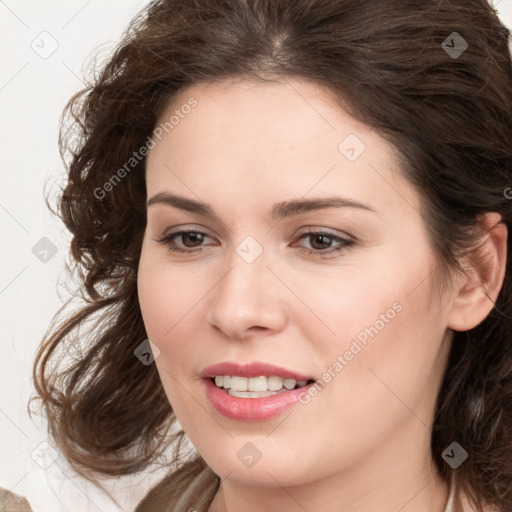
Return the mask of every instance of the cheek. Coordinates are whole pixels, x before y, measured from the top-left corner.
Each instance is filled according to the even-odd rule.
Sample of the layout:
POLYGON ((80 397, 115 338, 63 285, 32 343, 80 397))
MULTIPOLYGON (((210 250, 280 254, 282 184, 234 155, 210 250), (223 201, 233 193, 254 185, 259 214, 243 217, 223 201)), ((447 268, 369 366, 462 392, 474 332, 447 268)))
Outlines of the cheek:
POLYGON ((194 307, 205 293, 200 287, 200 282, 193 282, 193 274, 181 271, 175 267, 163 264, 151 254, 145 255, 143 251, 140 261, 137 280, 139 304, 146 332, 149 339, 158 347, 160 354, 155 360, 156 367, 168 399, 171 404, 176 415, 180 417, 183 390, 178 383, 183 380, 184 361, 190 360, 192 353, 191 333, 199 330, 198 318, 193 316, 200 310, 194 307))
POLYGON ((313 342, 327 354, 343 354, 350 346, 353 340, 357 340, 363 348, 373 336, 378 336, 388 329, 398 316, 402 315, 403 303, 406 299, 404 290, 411 290, 405 273, 396 275, 383 260, 342 269, 338 274, 334 270, 330 275, 318 276, 314 279, 303 279, 303 284, 300 288, 300 297, 307 306, 311 313, 306 312, 302 304, 297 304, 290 317, 290 322, 297 323, 304 329, 310 329, 304 338, 313 342), (308 314, 310 327, 304 320, 308 314))
POLYGON ((216 283, 211 275, 209 280, 204 273, 164 262, 150 254, 146 259, 142 254, 138 275, 138 293, 141 312, 148 338, 159 348, 160 355, 155 362, 168 398, 174 407, 180 408, 183 390, 178 383, 190 377, 191 366, 197 358, 198 350, 202 352, 200 342, 206 338, 205 329, 205 303, 208 299, 208 292, 216 283))
POLYGON ((368 411, 393 396, 385 383, 402 396, 416 403, 423 389, 438 378, 439 364, 442 359, 442 343, 445 327, 441 309, 429 306, 431 279, 425 279, 429 269, 428 252, 403 263, 392 254, 368 265, 367 269, 349 274, 335 282, 311 283, 307 289, 307 303, 325 325, 318 330, 319 321, 306 335, 310 340, 315 340, 315 351, 321 354, 325 379, 335 380, 336 395, 345 404, 356 404, 369 398, 368 411))
POLYGON ((441 317, 433 310, 428 311, 428 282, 410 294, 411 287, 404 285, 402 290, 395 289, 391 295, 384 294, 378 298, 374 295, 362 306, 353 310, 353 316, 343 315, 347 330, 342 333, 341 319, 339 324, 340 342, 336 344, 337 352, 331 351, 331 365, 342 355, 341 359, 331 373, 335 374, 330 397, 340 405, 332 415, 347 429, 347 436, 364 436, 370 439, 375 436, 374 425, 379 424, 379 429, 391 432, 396 424, 410 420, 414 416, 428 424, 442 371, 446 347, 442 344, 444 327, 441 317))
MULTIPOLYGON (((173 338, 189 324, 199 309, 198 305, 208 289, 208 283, 196 272, 163 262, 152 254, 145 255, 143 250, 138 271, 138 298, 145 326, 149 337, 162 344, 161 350, 165 348, 169 339, 173 338)), ((196 328, 199 327, 195 318, 194 323, 196 328)))

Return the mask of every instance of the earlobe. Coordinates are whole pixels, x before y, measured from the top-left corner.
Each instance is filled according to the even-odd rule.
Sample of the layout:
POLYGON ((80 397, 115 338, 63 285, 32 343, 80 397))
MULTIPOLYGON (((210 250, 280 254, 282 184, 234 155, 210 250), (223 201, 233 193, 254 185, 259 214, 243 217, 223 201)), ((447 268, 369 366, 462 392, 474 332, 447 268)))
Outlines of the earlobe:
POLYGON ((456 282, 458 286, 454 290, 454 297, 447 318, 447 327, 457 331, 466 331, 475 327, 485 319, 493 308, 504 281, 507 258, 507 226, 502 220, 502 216, 494 211, 483 215, 480 225, 483 234, 479 247, 463 261, 463 267, 466 271, 467 275, 460 273, 456 282))

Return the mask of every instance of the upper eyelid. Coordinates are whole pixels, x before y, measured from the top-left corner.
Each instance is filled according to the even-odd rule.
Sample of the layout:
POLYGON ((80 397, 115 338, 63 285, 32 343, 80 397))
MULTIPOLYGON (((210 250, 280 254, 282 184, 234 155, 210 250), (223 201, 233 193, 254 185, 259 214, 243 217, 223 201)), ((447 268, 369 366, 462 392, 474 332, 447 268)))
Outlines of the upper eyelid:
MULTIPOLYGON (((349 243, 355 243, 359 240, 357 238, 347 233, 335 233, 331 232, 330 228, 317 227, 313 226, 307 226, 302 228, 294 236, 294 241, 300 241, 305 235, 312 236, 317 233, 319 234, 326 235, 341 242, 349 243)), ((199 229, 185 226, 185 227, 180 226, 175 231, 171 230, 154 240, 161 242, 167 241, 170 242, 180 238, 180 236, 189 233, 198 233, 204 235, 209 238, 213 239, 216 238, 199 229)))
MULTIPOLYGON (((345 232, 333 232, 333 228, 322 227, 314 225, 310 225, 301 228, 297 234, 295 234, 296 237, 307 233, 314 232, 319 232, 330 235, 334 237, 348 238, 353 240, 357 240, 357 237, 345 232)), ((212 238, 216 238, 208 233, 208 229, 201 226, 197 228, 185 225, 177 227, 175 231, 173 227, 164 231, 160 238, 171 236, 178 233, 187 232, 192 232, 204 234, 212 238)))
POLYGON ((160 238, 163 238, 178 234, 191 232, 203 234, 211 238, 215 238, 209 234, 207 229, 202 227, 198 228, 185 226, 180 226, 176 228, 176 229, 172 228, 168 230, 165 230, 160 238))

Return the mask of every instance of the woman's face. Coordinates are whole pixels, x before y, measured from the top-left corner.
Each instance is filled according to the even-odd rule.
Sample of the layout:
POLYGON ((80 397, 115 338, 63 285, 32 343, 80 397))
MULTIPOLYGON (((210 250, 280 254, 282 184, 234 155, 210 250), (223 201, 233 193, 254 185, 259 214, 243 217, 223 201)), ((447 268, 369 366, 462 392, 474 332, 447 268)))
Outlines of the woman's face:
MULTIPOLYGON (((148 337, 158 348, 156 364, 165 391, 179 422, 198 451, 217 474, 239 484, 271 487, 301 485, 341 475, 364 475, 378 487, 396 468, 417 475, 429 462, 430 425, 451 342, 447 319, 451 297, 430 303, 435 261, 428 241, 418 193, 402 178, 388 142, 333 104, 324 90, 306 81, 291 79, 284 83, 229 82, 194 86, 180 93, 158 122, 168 123, 148 155, 146 172, 148 200, 170 194, 184 198, 179 201, 156 200, 149 204, 138 277, 139 300, 148 337), (288 377, 293 374, 321 382, 294 392, 278 393, 265 398, 233 397, 204 377, 205 368, 224 362, 246 365, 260 363, 281 367, 266 371, 254 367, 254 376, 288 377), (164 243, 156 240, 187 230, 194 232, 175 236, 164 243)), ((280 386, 284 380, 229 379, 235 386, 280 386)), ((227 369, 210 372, 243 378, 244 369, 227 369)))

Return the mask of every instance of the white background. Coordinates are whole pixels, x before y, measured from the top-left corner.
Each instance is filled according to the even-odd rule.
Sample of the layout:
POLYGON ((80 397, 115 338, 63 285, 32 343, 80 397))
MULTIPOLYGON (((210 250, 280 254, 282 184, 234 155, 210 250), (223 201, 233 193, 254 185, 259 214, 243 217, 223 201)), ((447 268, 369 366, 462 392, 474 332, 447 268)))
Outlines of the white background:
MULTIPOLYGON (((61 455, 47 469, 41 468, 51 462, 52 448, 45 450, 46 432, 44 422, 27 415, 27 402, 32 392, 31 373, 35 351, 53 316, 68 294, 56 285, 62 281, 68 238, 67 233, 47 209, 43 199, 43 189, 57 194, 64 173, 57 146, 58 123, 63 107, 71 95, 83 86, 81 79, 88 71, 88 59, 101 44, 106 56, 137 11, 147 4, 147 0, 116 0, 30 1, 0 0, 0 45, 2 58, 0 69, 0 138, 2 145, 0 156, 1 181, 0 192, 0 224, 2 236, 0 246, 0 340, 0 486, 27 497, 35 512, 106 512, 132 509, 149 488, 161 477, 161 473, 119 479, 112 483, 114 492, 122 507, 117 507, 108 497, 89 483, 73 474, 61 455), (39 260, 31 250, 45 236, 56 246, 57 253, 46 262, 39 260), (52 50, 57 47, 50 57, 44 54, 52 50)), ((497 0, 493 3, 507 26, 512 27, 512 0, 497 0)))

